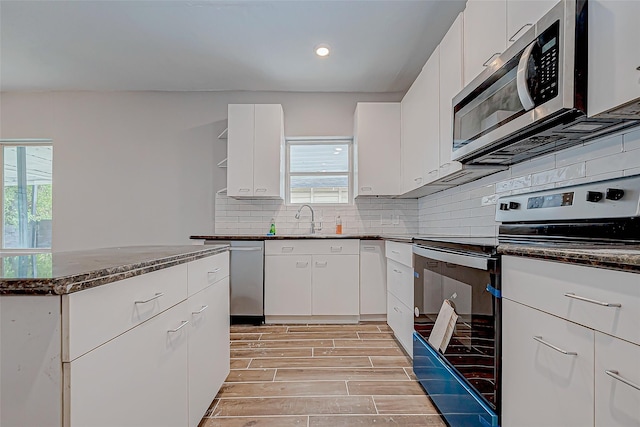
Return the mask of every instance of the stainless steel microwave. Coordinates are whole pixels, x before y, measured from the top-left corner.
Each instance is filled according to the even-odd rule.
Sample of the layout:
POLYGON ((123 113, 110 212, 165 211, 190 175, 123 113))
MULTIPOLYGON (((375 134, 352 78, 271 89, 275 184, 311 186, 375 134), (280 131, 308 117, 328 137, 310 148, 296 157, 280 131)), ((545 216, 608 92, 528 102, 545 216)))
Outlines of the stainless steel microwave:
POLYGON ((587 116, 588 31, 587 0, 562 0, 555 6, 453 99, 453 159, 469 164, 494 164, 509 165, 537 156, 568 147, 619 129, 637 124, 638 121, 613 118, 591 118, 587 116))

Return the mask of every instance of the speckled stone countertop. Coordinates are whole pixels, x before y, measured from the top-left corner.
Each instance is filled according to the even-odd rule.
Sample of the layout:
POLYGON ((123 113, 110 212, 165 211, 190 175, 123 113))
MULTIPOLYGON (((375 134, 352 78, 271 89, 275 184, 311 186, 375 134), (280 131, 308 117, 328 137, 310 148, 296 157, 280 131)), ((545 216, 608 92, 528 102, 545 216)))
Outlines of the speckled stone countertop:
POLYGON ((100 249, 82 251, 43 253, 23 255, 1 255, 2 269, 0 279, 0 295, 59 295, 71 293, 177 265, 226 251, 229 245, 147 246, 138 246, 100 249))
POLYGON ((504 255, 509 255, 522 256, 560 262, 569 263, 608 269, 640 273, 640 246, 610 247, 584 247, 536 245, 510 244, 501 243, 498 247, 498 252, 504 255))
POLYGON ((302 239, 349 239, 372 240, 391 240, 400 242, 413 243, 413 235, 395 235, 361 234, 318 234, 283 235, 202 235, 192 235, 189 239, 198 240, 224 240, 228 241, 233 240, 279 240, 302 239))

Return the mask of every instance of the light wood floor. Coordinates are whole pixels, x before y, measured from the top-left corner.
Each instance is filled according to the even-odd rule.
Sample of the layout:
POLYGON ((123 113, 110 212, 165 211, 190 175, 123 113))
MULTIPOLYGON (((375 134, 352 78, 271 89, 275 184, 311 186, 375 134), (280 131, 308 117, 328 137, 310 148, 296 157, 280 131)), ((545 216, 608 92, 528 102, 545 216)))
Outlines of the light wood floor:
POLYGON ((418 426, 445 426, 433 405, 413 376, 410 360, 399 347, 385 323, 368 323, 359 325, 231 326, 231 372, 199 427, 280 427, 299 426, 306 427, 393 426, 411 427, 418 426))

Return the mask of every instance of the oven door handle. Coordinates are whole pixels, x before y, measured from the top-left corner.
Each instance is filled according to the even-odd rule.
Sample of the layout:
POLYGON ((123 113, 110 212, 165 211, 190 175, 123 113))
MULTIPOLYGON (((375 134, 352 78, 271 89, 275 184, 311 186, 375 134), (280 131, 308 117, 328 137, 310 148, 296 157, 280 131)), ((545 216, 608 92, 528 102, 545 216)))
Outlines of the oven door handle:
POLYGON ((471 254, 463 254, 441 250, 428 249, 420 246, 414 245, 413 248, 413 253, 421 257, 463 266, 487 271, 490 267, 490 262, 494 262, 496 258, 476 256, 471 254))

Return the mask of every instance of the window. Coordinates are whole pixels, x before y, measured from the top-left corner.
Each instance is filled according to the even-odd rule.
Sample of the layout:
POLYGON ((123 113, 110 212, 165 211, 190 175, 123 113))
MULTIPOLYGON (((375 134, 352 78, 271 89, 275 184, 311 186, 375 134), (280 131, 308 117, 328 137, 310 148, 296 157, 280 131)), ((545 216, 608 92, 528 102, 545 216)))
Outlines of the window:
POLYGON ((287 141, 287 194, 288 202, 293 204, 306 203, 350 203, 351 198, 352 168, 351 139, 300 139, 287 141))
POLYGON ((50 142, 26 142, 18 140, 11 141, 0 140, 0 152, 2 168, 2 244, 2 249, 32 249, 36 248, 51 249, 52 225, 52 146, 50 142))

